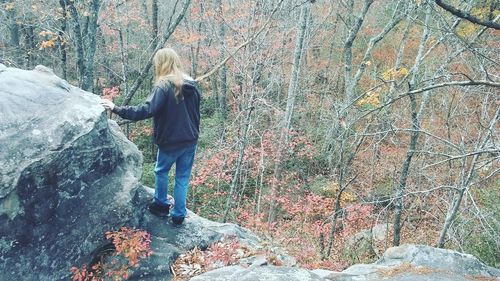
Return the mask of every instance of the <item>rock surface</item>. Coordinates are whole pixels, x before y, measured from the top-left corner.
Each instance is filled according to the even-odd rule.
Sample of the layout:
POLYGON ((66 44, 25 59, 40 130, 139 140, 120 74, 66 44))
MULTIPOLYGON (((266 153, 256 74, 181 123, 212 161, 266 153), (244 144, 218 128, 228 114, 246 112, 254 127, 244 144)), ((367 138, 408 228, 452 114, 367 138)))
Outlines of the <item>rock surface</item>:
POLYGON ((420 281, 424 280, 449 281, 474 280, 500 280, 500 270, 487 266, 471 255, 459 253, 455 251, 420 245, 402 245, 402 246, 390 248, 386 251, 382 258, 372 264, 357 264, 352 266, 341 272, 317 273, 327 280, 344 281, 371 281, 380 280, 403 281, 420 281))
POLYGON ((131 275, 130 280, 171 280, 172 276, 170 271, 170 267, 179 255, 188 251, 196 247, 203 249, 225 237, 237 237, 240 242, 252 247, 259 247, 259 238, 249 231, 234 224, 226 223, 219 223, 208 220, 188 211, 188 216, 183 225, 179 227, 175 227, 164 220, 151 215, 145 209, 146 203, 150 201, 154 191, 153 189, 146 187, 139 188, 135 199, 136 209, 141 211, 137 221, 132 223, 143 229, 147 230, 151 234, 152 238, 151 248, 153 252, 151 257, 141 262, 131 275))
POLYGON ((32 72, 0 65, 0 280, 68 280, 71 266, 79 267, 91 260, 108 241, 104 238, 105 231, 116 230, 125 225, 147 230, 152 236, 153 255, 131 273, 130 280, 171 280, 170 266, 178 255, 197 246, 203 248, 226 236, 235 236, 248 245, 256 245, 259 239, 251 233, 233 224, 221 224, 209 221, 191 213, 182 227, 175 228, 165 221, 150 215, 145 207, 152 197, 153 190, 138 184, 141 171, 142 157, 136 146, 127 140, 115 122, 108 119, 104 110, 99 104, 99 97, 72 86, 56 76, 47 68, 38 65, 32 72))
POLYGON ((321 281, 325 280, 309 270, 295 267, 288 267, 266 266, 245 268, 241 266, 230 266, 214 270, 190 279, 190 281, 269 281, 321 281))
POLYGON ((103 233, 126 223, 133 215, 132 200, 141 171, 142 156, 135 145, 128 141, 114 122, 109 122, 103 108, 98 105, 99 97, 76 88, 56 76, 47 68, 38 65, 33 72, 0 66, 0 220, 0 280, 14 280, 22 276, 26 280, 56 280, 68 275, 70 266, 82 262, 82 257, 93 250, 103 237, 103 233))
POLYGON ((341 272, 335 272, 319 269, 310 271, 295 267, 255 266, 246 267, 236 266, 225 267, 211 271, 190 279, 192 281, 229 281, 233 280, 242 281, 253 280, 257 281, 272 280, 278 281, 299 280, 370 281, 460 281, 483 280, 500 280, 500 270, 485 265, 471 255, 459 253, 455 251, 441 249, 420 245, 404 245, 397 247, 389 248, 381 259, 372 264, 356 264, 341 272))
POLYGON ((348 259, 354 260, 361 263, 367 263, 374 262, 378 256, 384 253, 378 253, 376 245, 384 245, 388 237, 389 233, 392 228, 392 225, 382 224, 376 224, 371 228, 362 230, 351 237, 347 240, 348 246, 347 250, 344 254, 350 258, 348 259))

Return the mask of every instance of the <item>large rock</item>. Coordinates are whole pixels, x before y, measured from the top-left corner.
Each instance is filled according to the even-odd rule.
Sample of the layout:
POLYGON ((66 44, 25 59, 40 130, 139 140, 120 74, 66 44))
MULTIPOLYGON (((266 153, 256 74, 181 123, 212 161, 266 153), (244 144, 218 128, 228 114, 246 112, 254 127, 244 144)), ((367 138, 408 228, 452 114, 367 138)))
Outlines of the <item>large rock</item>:
POLYGON ((390 281, 459 281, 482 280, 500 280, 500 270, 485 265, 471 255, 459 253, 454 251, 419 245, 405 245, 388 249, 380 260, 372 264, 356 264, 341 272, 335 272, 319 269, 310 271, 295 267, 282 267, 253 265, 246 267, 238 265, 212 270, 189 280, 194 281, 245 281, 274 280, 278 281, 299 280, 315 280, 356 281, 377 281, 381 280, 390 281))
POLYGON ((197 247, 203 250, 212 244, 226 237, 236 237, 241 243, 253 248, 258 248, 261 242, 257 236, 249 231, 234 224, 228 223, 219 223, 208 220, 197 215, 188 210, 188 216, 182 226, 176 227, 168 223, 164 220, 151 215, 145 209, 146 204, 150 199, 154 193, 153 189, 146 187, 141 187, 136 194, 135 203, 137 209, 141 215, 137 216, 139 221, 130 223, 137 225, 139 228, 147 230, 152 236, 151 248, 153 252, 152 256, 140 263, 138 268, 134 268, 129 280, 171 280, 172 276, 170 268, 180 254, 197 247))
POLYGON ((314 273, 305 269, 294 267, 261 266, 245 268, 241 266, 230 266, 214 270, 195 277, 190 279, 190 281, 321 281, 325 280, 314 273))
POLYGON ((487 266, 471 255, 460 253, 455 251, 420 245, 403 245, 398 247, 389 248, 380 260, 372 264, 357 264, 352 266, 341 272, 322 272, 321 276, 327 280, 344 281, 371 281, 380 280, 403 281, 419 281, 423 280, 450 281, 483 280, 500 280, 500 270, 487 266))
POLYGON ((202 218, 190 212, 183 227, 174 227, 165 221, 150 215, 145 206, 151 200, 153 189, 138 185, 141 169, 142 157, 135 145, 127 140, 115 122, 108 119, 104 110, 98 103, 99 97, 72 86, 56 76, 47 68, 38 65, 32 72, 0 65, 0 280, 68 280, 71 266, 79 267, 100 255, 100 250, 108 250, 109 243, 104 236, 105 232, 127 226, 146 230, 151 234, 153 255, 131 271, 131 280, 171 280, 170 267, 178 255, 195 247, 204 248, 226 236, 234 236, 247 245, 258 245, 258 237, 234 224, 219 224, 202 218))
POLYGON ((72 86, 56 76, 47 68, 39 66, 32 71, 10 68, 0 65, 0 255, 0 280, 14 280, 22 276, 24 280, 57 280, 67 277, 71 265, 76 265, 102 241, 104 232, 122 226, 134 216, 131 202, 138 184, 142 157, 136 146, 127 140, 114 121, 109 122, 104 109, 98 105, 99 97, 72 86))
POLYGON ((374 262, 378 256, 383 254, 378 252, 377 245, 384 245, 392 228, 392 225, 382 224, 375 224, 372 228, 363 230, 350 237, 347 242, 347 246, 344 250, 344 255, 348 256, 352 260, 359 262, 364 263, 374 262))

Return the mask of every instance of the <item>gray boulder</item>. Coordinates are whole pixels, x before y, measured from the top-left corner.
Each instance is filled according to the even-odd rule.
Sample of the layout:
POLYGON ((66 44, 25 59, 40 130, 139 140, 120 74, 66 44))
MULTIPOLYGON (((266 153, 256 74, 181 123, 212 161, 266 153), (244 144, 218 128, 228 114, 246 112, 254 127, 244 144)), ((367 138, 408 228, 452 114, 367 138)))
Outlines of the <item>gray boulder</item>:
POLYGON ((204 248, 226 236, 234 236, 247 245, 254 246, 258 245, 258 238, 248 231, 233 224, 220 224, 202 218, 190 212, 183 226, 174 227, 164 220, 151 216, 145 207, 152 197, 153 189, 137 184, 142 170, 142 157, 136 146, 126 139, 115 122, 107 118, 104 108, 99 105, 99 97, 72 86, 52 73, 50 69, 39 65, 32 71, 8 68, 0 64, 0 280, 69 280, 71 266, 81 267, 110 250, 110 242, 105 239, 105 232, 127 226, 146 230, 151 234, 153 255, 131 271, 131 280, 171 280, 170 267, 178 255, 195 247, 204 248))
POLYGON ((442 249, 421 245, 402 245, 402 246, 390 248, 386 251, 382 258, 372 264, 357 264, 352 266, 341 272, 322 272, 321 276, 327 280, 344 281, 371 281, 380 280, 403 281, 415 281, 430 280, 445 281, 478 280, 498 280, 500 277, 500 270, 487 266, 471 255, 460 253, 450 250, 442 249))
POLYGON ((189 281, 323 281, 324 279, 308 270, 296 267, 288 267, 266 266, 250 267, 246 268, 238 265, 236 266, 230 266, 217 269, 192 278, 189 281))
POLYGON ((363 230, 357 233, 348 239, 347 243, 348 247, 344 250, 344 254, 354 261, 359 262, 365 263, 374 262, 378 256, 382 254, 377 252, 377 245, 383 245, 387 238, 388 232, 392 229, 392 225, 382 224, 375 224, 372 228, 363 230))
POLYGON ((33 72, 2 66, 0 68, 0 137, 0 280, 15 280, 21 276, 26 280, 55 280, 67 278, 71 265, 77 265, 102 241, 105 232, 122 226, 133 217, 133 207, 131 203, 141 171, 142 156, 136 147, 126 139, 115 122, 109 122, 104 109, 98 105, 99 97, 72 86, 56 76, 47 68, 38 65, 33 72))

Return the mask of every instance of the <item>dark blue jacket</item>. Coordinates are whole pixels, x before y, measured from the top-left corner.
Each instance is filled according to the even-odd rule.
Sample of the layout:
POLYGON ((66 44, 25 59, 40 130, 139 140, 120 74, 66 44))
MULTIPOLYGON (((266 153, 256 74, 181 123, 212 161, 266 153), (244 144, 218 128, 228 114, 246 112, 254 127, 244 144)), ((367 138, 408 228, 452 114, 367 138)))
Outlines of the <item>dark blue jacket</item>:
POLYGON ((176 100, 175 96, 174 87, 170 82, 160 86, 156 86, 144 104, 133 106, 116 106, 112 111, 123 118, 136 121, 153 117, 154 133, 154 140, 161 150, 174 150, 187 147, 196 144, 199 136, 200 116, 200 104, 201 94, 196 82, 191 80, 185 80, 181 91, 183 99, 176 100))

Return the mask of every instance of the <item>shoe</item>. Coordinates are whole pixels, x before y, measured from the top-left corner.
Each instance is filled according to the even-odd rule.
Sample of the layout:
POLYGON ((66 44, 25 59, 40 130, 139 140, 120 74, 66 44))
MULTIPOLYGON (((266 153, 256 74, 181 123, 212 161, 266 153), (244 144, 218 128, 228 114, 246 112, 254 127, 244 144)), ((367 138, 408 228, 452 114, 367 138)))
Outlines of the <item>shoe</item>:
POLYGON ((168 217, 169 213, 170 206, 169 205, 165 206, 159 204, 154 201, 153 202, 149 204, 148 208, 151 214, 155 215, 155 216, 163 218, 168 217))
POLYGON ((172 222, 174 226, 180 226, 183 222, 184 221, 184 217, 172 217, 172 222))

